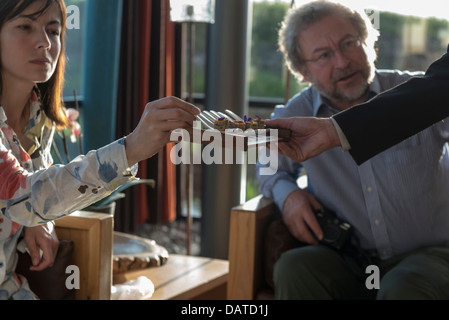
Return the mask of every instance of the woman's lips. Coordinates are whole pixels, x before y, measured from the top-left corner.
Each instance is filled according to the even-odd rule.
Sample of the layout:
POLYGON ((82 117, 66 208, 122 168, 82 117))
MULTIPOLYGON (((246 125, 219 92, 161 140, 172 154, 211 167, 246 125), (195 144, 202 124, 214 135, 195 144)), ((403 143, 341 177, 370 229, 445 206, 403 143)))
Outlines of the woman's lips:
POLYGON ((43 66, 50 65, 50 61, 46 59, 38 59, 30 61, 32 64, 41 65, 43 66))

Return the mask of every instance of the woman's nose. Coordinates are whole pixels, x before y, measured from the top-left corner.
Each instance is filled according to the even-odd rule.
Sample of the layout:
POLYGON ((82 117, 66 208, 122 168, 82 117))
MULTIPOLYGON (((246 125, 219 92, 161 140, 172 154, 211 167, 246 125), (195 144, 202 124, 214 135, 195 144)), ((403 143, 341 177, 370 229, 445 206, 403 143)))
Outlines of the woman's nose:
POLYGON ((42 31, 38 31, 36 37, 36 48, 38 49, 42 49, 49 50, 51 47, 51 42, 47 33, 46 30, 40 30, 42 31))

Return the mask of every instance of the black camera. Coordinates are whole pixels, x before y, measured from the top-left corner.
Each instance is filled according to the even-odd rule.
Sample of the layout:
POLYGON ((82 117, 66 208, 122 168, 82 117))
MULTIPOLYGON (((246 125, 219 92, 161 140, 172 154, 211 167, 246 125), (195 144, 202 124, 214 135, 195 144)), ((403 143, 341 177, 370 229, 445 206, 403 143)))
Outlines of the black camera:
POLYGON ((342 249, 349 240, 352 230, 351 225, 346 222, 339 219, 334 212, 324 208, 314 212, 323 232, 323 238, 320 243, 334 248, 339 250, 342 249))

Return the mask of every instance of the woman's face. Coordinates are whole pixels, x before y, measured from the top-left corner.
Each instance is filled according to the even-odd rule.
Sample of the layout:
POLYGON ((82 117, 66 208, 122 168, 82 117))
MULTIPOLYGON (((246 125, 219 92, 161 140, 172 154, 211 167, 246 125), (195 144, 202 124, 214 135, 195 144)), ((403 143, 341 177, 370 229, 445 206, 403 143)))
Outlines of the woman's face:
POLYGON ((0 44, 1 66, 3 81, 15 81, 28 82, 33 84, 48 81, 55 71, 61 51, 61 40, 60 36, 62 26, 61 21, 62 19, 59 7, 55 4, 51 5, 41 16, 31 16, 42 8, 42 1, 37 1, 32 4, 20 14, 5 23, 0 31, 0 44))

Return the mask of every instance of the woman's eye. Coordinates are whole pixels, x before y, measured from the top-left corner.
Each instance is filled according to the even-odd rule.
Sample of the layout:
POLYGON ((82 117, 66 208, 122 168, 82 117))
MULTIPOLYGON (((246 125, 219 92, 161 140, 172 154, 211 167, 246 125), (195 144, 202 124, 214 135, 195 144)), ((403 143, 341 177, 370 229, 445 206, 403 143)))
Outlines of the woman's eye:
POLYGON ((50 33, 50 34, 54 36, 60 36, 60 31, 58 30, 52 30, 48 32, 50 33))

